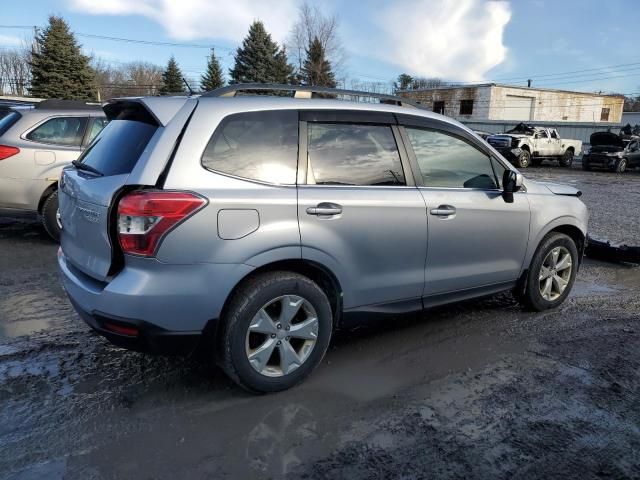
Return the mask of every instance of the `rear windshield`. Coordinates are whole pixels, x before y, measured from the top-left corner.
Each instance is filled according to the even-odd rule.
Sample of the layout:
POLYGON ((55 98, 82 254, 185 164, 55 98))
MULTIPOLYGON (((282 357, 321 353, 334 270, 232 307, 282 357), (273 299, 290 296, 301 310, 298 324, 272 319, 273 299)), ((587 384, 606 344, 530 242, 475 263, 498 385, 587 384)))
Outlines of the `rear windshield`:
POLYGON ((12 111, 0 119, 0 136, 7 132, 11 126, 15 124, 20 118, 21 114, 15 111, 12 111))
POLYGON ((157 129, 157 126, 133 120, 111 120, 81 156, 79 160, 96 169, 106 176, 131 173, 138 159, 157 129))

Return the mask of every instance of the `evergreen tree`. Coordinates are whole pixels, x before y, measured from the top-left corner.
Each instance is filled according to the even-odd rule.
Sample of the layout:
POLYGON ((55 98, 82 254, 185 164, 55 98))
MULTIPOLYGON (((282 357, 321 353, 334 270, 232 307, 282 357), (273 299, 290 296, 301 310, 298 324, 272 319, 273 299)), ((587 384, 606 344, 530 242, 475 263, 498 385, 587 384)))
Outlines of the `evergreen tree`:
POLYGON ((326 58, 325 52, 321 42, 318 37, 314 37, 309 44, 306 50, 306 55, 301 72, 301 80, 305 85, 314 86, 322 86, 335 88, 336 84, 335 78, 331 68, 330 62, 326 58))
POLYGON ((214 48, 211 48, 211 53, 208 61, 206 73, 201 78, 201 90, 206 91, 213 90, 221 87, 224 85, 224 81, 221 68, 218 59, 216 58, 214 48))
POLYGON ((288 84, 297 84, 299 83, 294 73, 294 67, 288 63, 286 49, 283 47, 276 55, 274 65, 274 69, 271 82, 275 83, 288 84))
POLYGON ((414 78, 410 75, 406 73, 401 73, 398 77, 397 81, 396 81, 394 86, 396 91, 397 90, 405 90, 409 89, 412 85, 414 81, 414 78))
POLYGON ((266 31, 262 22, 256 21, 250 26, 248 34, 243 41, 242 46, 237 49, 234 66, 230 71, 231 83, 288 83, 292 80, 293 68, 287 62, 285 51, 280 49, 277 43, 272 40, 270 35, 266 31))
POLYGON ((166 68, 162 75, 162 86, 160 90, 160 94, 163 95, 177 93, 185 93, 185 88, 182 73, 173 55, 172 55, 169 60, 166 68))
POLYGON ((30 94, 37 97, 82 100, 94 100, 96 96, 95 73, 89 65, 89 58, 81 53, 80 47, 65 20, 60 17, 50 16, 48 26, 36 36, 30 64, 32 72, 30 94))

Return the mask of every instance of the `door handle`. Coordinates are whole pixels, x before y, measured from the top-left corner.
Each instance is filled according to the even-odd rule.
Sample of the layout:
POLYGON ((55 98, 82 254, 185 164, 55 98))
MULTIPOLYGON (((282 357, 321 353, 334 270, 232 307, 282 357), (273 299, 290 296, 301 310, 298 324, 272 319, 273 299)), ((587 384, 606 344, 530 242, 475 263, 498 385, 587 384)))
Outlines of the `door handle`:
POLYGON ((342 206, 334 203, 323 202, 314 207, 308 207, 305 212, 310 215, 326 216, 337 215, 342 214, 342 206))
POLYGON ((456 211, 455 207, 448 205, 441 205, 436 208, 431 209, 430 212, 431 215, 439 216, 444 217, 455 215, 456 211))

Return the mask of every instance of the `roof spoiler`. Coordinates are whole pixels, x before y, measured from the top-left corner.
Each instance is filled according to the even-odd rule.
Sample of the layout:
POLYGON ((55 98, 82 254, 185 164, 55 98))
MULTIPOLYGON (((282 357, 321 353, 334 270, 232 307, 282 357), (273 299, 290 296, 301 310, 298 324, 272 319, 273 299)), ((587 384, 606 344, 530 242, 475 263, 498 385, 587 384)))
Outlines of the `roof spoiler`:
POLYGON ((109 120, 120 119, 125 119, 141 121, 146 123, 155 124, 162 126, 166 126, 175 115, 185 104, 191 98, 184 96, 179 97, 133 97, 112 99, 103 105, 103 109, 106 115, 109 120))

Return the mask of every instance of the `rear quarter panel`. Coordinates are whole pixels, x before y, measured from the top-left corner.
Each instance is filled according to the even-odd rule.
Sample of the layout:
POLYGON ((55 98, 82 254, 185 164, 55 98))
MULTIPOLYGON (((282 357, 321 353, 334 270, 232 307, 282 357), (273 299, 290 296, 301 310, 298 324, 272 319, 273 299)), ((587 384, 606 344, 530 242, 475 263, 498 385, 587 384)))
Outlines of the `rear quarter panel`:
MULTIPOLYGON (((297 190, 295 186, 273 185, 250 181, 210 171, 201 166, 201 158, 205 148, 217 126, 226 115, 238 112, 237 102, 233 98, 225 101, 201 102, 195 110, 177 151, 164 185, 165 189, 189 190, 207 198, 209 202, 207 206, 168 234, 158 252, 158 260, 170 263, 242 263, 256 267, 278 260, 301 258, 300 236, 297 215, 297 190), (242 230, 243 226, 236 223, 247 217, 246 235, 235 239, 224 239, 220 237, 219 218, 223 221, 234 221, 233 228, 242 230), (242 211, 253 210, 258 212, 258 228, 254 230, 254 219, 241 213, 234 217, 233 211, 242 211)), ((251 111, 251 108, 244 108, 240 111, 251 111)))

